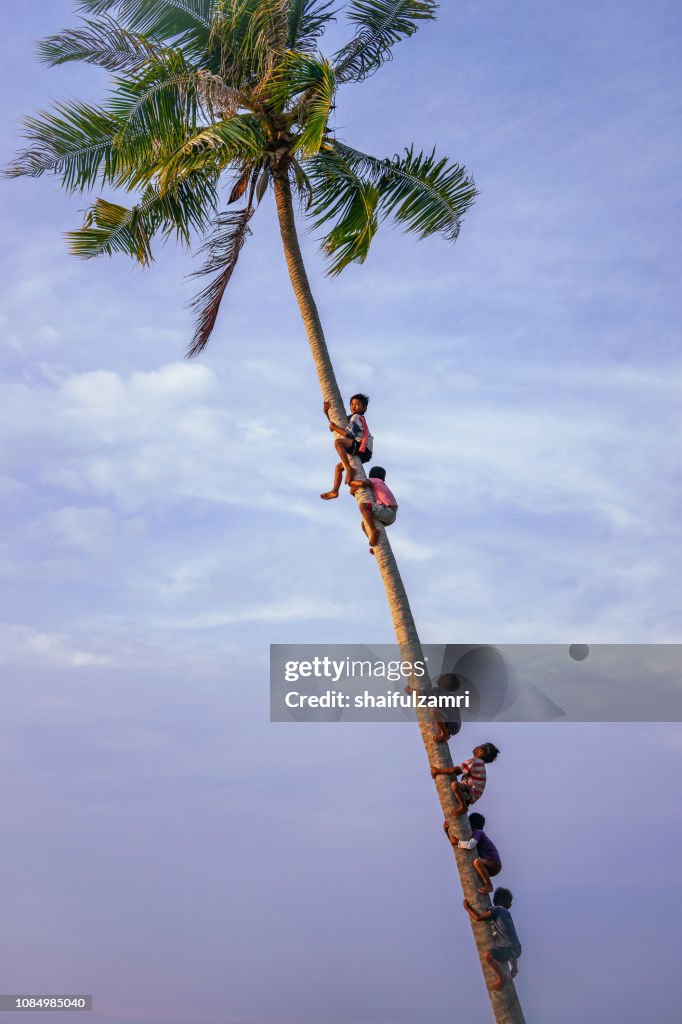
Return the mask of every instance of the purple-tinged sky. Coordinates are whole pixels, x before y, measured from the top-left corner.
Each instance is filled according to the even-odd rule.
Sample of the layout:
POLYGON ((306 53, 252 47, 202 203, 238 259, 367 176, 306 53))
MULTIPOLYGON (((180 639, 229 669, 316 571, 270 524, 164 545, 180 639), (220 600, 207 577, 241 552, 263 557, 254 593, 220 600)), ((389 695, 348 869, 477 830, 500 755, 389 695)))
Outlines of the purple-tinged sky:
MULTIPOLYGON (((388 642, 392 638, 380 580, 366 553, 351 501, 323 505, 316 496, 330 480, 332 460, 311 362, 283 266, 271 207, 262 204, 206 357, 187 364, 191 259, 168 246, 148 273, 117 259, 82 264, 66 256, 60 233, 78 224, 84 203, 46 179, 2 183, 2 499, 1 588, 2 990, 92 991, 95 1023, 295 1024, 487 1024, 489 1010, 419 739, 409 727, 270 725, 267 716, 267 658, 269 642, 388 642)), ((673 4, 449 4, 370 81, 340 93, 338 135, 379 155, 432 144, 470 168, 482 193, 455 246, 380 232, 367 264, 329 282, 309 236, 305 250, 343 392, 369 391, 376 455, 402 505, 392 536, 423 640, 433 642, 678 642, 680 615, 680 23, 673 4)), ((524 949, 518 985, 529 1022, 676 1023, 679 1014, 681 726, 554 725, 486 727, 503 752, 481 805, 502 855, 524 949)), ((75 21, 71 2, 53 0, 8 10, 3 27, 0 109, 4 160, 18 147, 18 117, 60 96, 99 96, 106 76, 77 66, 48 70, 35 63, 33 41, 75 21)), ((454 757, 480 739, 463 735, 454 757)))

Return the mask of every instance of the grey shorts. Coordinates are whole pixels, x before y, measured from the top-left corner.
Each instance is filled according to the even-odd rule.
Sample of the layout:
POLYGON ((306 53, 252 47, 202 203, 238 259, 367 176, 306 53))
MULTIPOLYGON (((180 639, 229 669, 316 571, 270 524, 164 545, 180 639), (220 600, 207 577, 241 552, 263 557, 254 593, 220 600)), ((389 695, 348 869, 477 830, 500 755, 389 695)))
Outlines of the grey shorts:
POLYGON ((394 523, 396 518, 396 509, 389 506, 373 503, 372 506, 372 513, 373 517, 386 526, 394 523))

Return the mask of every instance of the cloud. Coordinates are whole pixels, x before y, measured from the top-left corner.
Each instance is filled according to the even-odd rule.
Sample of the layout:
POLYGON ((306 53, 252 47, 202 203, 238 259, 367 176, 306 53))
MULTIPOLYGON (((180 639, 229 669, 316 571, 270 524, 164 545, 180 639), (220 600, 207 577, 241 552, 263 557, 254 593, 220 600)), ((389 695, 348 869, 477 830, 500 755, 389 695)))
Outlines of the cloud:
POLYGON ((61 633, 39 631, 27 626, 0 622, 0 661, 13 665, 38 666, 60 668, 88 669, 97 666, 107 666, 113 663, 110 655, 77 647, 70 638, 61 633))

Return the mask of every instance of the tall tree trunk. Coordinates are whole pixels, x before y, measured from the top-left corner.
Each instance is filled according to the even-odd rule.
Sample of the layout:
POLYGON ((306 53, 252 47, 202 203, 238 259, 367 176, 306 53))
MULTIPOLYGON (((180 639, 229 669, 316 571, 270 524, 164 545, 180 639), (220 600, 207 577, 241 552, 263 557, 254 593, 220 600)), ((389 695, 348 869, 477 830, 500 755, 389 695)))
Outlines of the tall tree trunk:
MULTIPOLYGON (((336 423, 345 423, 347 418, 302 258, 296 228, 289 178, 285 167, 274 176, 274 190, 281 235, 289 274, 304 324, 318 375, 323 398, 330 401, 332 417, 336 423)), ((424 659, 408 600, 388 538, 383 528, 378 523, 381 535, 375 553, 385 590, 402 659, 414 663, 424 659)), ((471 923, 495 1020, 499 1024, 526 1024, 512 980, 508 977, 499 993, 491 988, 495 976, 481 957, 491 945, 490 925, 486 922, 471 923)), ((457 849, 454 853, 464 894, 472 906, 482 911, 490 907, 489 900, 478 892, 480 880, 473 867, 474 852, 457 849)), ((467 816, 457 818, 454 813, 454 801, 447 776, 438 776, 435 783, 443 812, 450 825, 450 832, 465 840, 472 836, 467 816)), ((451 767, 452 763, 447 744, 436 744, 433 738, 431 718, 427 710, 417 708, 417 717, 429 764, 451 767)), ((356 479, 366 479, 362 465, 358 458, 352 458, 356 479)), ((454 912, 467 916, 464 910, 454 907, 454 912)))

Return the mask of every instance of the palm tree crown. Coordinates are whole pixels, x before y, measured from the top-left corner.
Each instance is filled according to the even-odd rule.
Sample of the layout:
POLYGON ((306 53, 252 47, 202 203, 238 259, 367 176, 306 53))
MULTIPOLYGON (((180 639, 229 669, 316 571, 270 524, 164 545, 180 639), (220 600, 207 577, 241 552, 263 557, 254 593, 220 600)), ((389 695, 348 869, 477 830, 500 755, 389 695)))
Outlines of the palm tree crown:
POLYGON ((334 275, 352 262, 364 262, 380 220, 389 216, 423 238, 436 232, 453 241, 477 191, 462 166, 409 147, 403 155, 383 160, 361 152, 338 139, 332 125, 338 86, 364 79, 391 57, 393 46, 436 15, 436 0, 350 0, 344 11, 354 30, 351 40, 328 59, 317 48, 323 31, 335 17, 330 0, 81 0, 82 24, 41 41, 39 57, 50 66, 78 59, 113 72, 113 89, 107 102, 98 106, 70 100, 24 120, 29 145, 5 172, 6 176, 57 174, 68 191, 84 191, 103 186, 136 194, 132 207, 99 196, 86 211, 83 226, 68 235, 72 253, 83 258, 124 251, 143 264, 150 263, 152 237, 175 235, 188 245, 197 234, 203 241, 204 265, 196 272, 210 278, 195 300, 196 330, 188 354, 195 355, 206 346, 256 208, 276 180, 286 181, 298 195, 301 210, 323 234, 322 247, 334 275))

